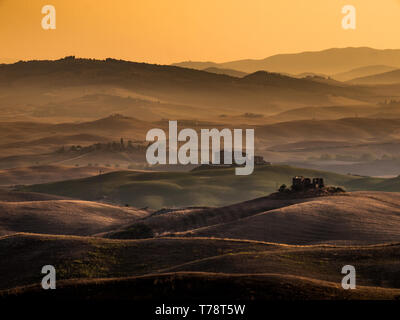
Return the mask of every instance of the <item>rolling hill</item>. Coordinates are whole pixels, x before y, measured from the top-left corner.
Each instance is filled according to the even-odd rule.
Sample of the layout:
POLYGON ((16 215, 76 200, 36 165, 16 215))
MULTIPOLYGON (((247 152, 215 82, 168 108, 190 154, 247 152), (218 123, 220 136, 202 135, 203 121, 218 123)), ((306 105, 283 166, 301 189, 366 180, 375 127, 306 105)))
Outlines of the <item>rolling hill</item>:
POLYGON ((0 189, 0 201, 5 202, 15 202, 34 201, 38 201, 59 200, 66 200, 70 198, 58 196, 40 193, 24 192, 13 191, 5 189, 0 189))
POLYGON ((397 274, 399 243, 371 246, 359 246, 345 247, 329 245, 319 246, 291 246, 244 240, 197 238, 166 238, 139 240, 112 240, 82 237, 19 234, 0 238, 0 258, 8 257, 0 266, 0 286, 2 299, 47 296, 46 291, 39 289, 37 271, 50 260, 57 270, 57 298, 92 299, 145 300, 157 297, 164 300, 173 299, 179 300, 189 296, 194 300, 203 298, 218 299, 221 294, 232 299, 257 300, 288 299, 394 299, 399 296, 399 283, 397 274), (344 264, 356 264, 358 273, 357 290, 341 290, 340 283, 342 277, 340 270, 344 264))
MULTIPOLYGON (((322 196, 314 195, 289 195, 275 194, 222 207, 191 207, 176 209, 164 209, 157 211, 147 211, 108 205, 102 203, 73 200, 53 200, 0 202, 0 228, 3 234, 22 232, 81 235, 94 235, 107 238, 124 239, 171 235, 190 237, 203 237, 245 239, 291 244, 316 244, 320 243, 371 244, 400 241, 400 195, 396 193, 364 192, 349 192, 322 196)), ((356 185, 367 178, 359 178, 351 182, 356 185)), ((386 179, 376 179, 381 181, 386 179)))
MULTIPOLYGON (((28 144, 33 145, 40 143, 45 143, 60 144, 60 140, 59 135, 66 135, 65 139, 67 143, 69 139, 73 138, 73 141, 81 141, 92 142, 102 140, 105 136, 109 139, 121 137, 125 132, 129 132, 130 136, 141 135, 149 129, 153 127, 152 123, 143 121, 130 117, 125 116, 118 114, 113 114, 103 118, 98 119, 91 121, 53 123, 13 121, 15 122, 0 122, 0 133, 4 140, 8 138, 10 141, 15 140, 21 140, 28 137, 30 138, 25 145, 16 145, 16 147, 24 147, 28 144), (117 136, 113 135, 117 132, 117 136), (21 135, 25 135, 22 139, 21 135), (48 140, 44 140, 45 136, 48 140)), ((2 145, 6 149, 13 146, 10 145, 2 145)))
POLYGON ((239 238, 291 244, 344 243, 372 244, 400 241, 400 196, 396 193, 360 193, 356 192, 343 195, 317 198, 307 201, 263 212, 226 223, 222 223, 185 232, 180 234, 198 237, 239 238))
MULTIPOLYGON (((176 209, 164 209, 150 212, 107 205, 101 203, 75 200, 53 200, 13 202, 1 202, 2 219, 0 225, 3 233, 24 232, 87 235, 94 235, 107 238, 124 239, 169 235, 243 239, 292 244, 345 243, 356 244, 373 244, 387 242, 400 241, 400 197, 398 193, 369 192, 342 193, 322 196, 314 195, 285 195, 275 194, 222 207, 191 207, 176 209), (76 225, 78 218, 80 225, 76 225), (42 225, 42 221, 48 222, 42 225)), ((347 182, 356 189, 360 185, 372 188, 393 179, 377 179, 381 183, 365 182, 366 178, 358 178, 347 182)))
POLYGON ((0 66, 0 103, 5 106, 1 116, 8 121, 12 119, 54 119, 72 120, 81 117, 94 119, 110 113, 123 112, 143 120, 153 120, 164 117, 190 115, 194 118, 209 119, 210 112, 229 113, 233 111, 242 111, 245 105, 248 111, 257 112, 261 110, 265 113, 272 113, 278 108, 290 109, 292 106, 323 105, 333 104, 340 100, 345 104, 367 101, 376 101, 376 96, 359 87, 352 87, 337 83, 323 83, 306 79, 299 79, 285 76, 284 81, 278 77, 263 81, 259 78, 254 82, 254 76, 245 79, 180 67, 155 65, 110 59, 102 60, 76 59, 71 57, 54 61, 30 61, 0 66))
MULTIPOLYGON (((283 163, 305 162, 310 156, 320 156, 327 153, 340 154, 352 152, 354 157, 359 157, 363 154, 369 153, 378 159, 385 155, 396 157, 400 154, 395 142, 399 139, 400 112, 397 104, 383 104, 379 106, 362 105, 346 106, 312 107, 299 108, 269 116, 249 112, 237 115, 215 117, 219 122, 191 120, 178 120, 179 129, 192 128, 197 131, 204 128, 237 128, 236 123, 240 122, 240 128, 255 128, 255 140, 256 153, 263 156, 268 161, 283 163), (315 147, 315 152, 310 154, 310 149, 290 148, 295 143, 305 144, 314 141, 325 141, 325 145, 321 144, 315 147), (332 148, 332 142, 341 141, 343 145, 350 146, 354 149, 341 150, 332 148), (280 144, 280 148, 272 148, 280 144)), ((132 164, 137 169, 145 169, 145 139, 147 130, 154 128, 161 128, 165 130, 168 126, 168 121, 148 122, 117 114, 93 121, 52 123, 30 122, 0 122, 0 132, 2 156, 0 158, 0 169, 7 169, 48 165, 55 166, 102 166, 127 168, 132 164), (144 148, 126 152, 122 150, 118 152, 105 148, 99 150, 97 144, 119 143, 122 137, 126 143, 130 140, 144 148), (86 147, 83 152, 69 152, 72 145, 86 147), (64 145, 66 152, 58 152, 64 145)), ((373 175, 385 175, 384 171, 375 170, 373 175)), ((38 178, 34 183, 47 182, 38 178)), ((14 169, 21 172, 21 178, 25 169, 14 169)), ((2 171, 1 175, 7 178, 7 173, 2 171)), ((86 170, 82 168, 75 172, 86 170)), ((167 170, 174 170, 173 166, 167 170)))
POLYGON ((341 186, 349 190, 375 190, 384 179, 365 178, 307 169, 302 169, 288 166, 272 165, 256 166, 252 176, 235 176, 233 168, 223 169, 199 170, 188 172, 143 172, 125 171, 113 172, 94 177, 21 187, 20 191, 26 191, 52 194, 66 196, 78 199, 89 200, 99 200, 104 199, 122 204, 129 204, 135 207, 148 207, 156 209, 167 207, 208 206, 220 206, 264 196, 275 191, 283 184, 290 185, 292 177, 298 175, 323 177, 327 184, 341 186), (357 180, 363 181, 355 185, 357 180))
POLYGON ((362 118, 353 117, 331 120, 305 120, 281 122, 257 127, 255 133, 259 138, 263 138, 267 141, 273 141, 277 144, 309 140, 339 140, 354 143, 361 142, 391 140, 398 138, 400 119, 389 119, 381 118, 377 119, 371 118, 362 118))
POLYGON ((33 283, 37 280, 37 271, 50 260, 58 270, 58 279, 118 277, 140 275, 151 273, 156 273, 160 270, 199 259, 236 252, 251 251, 256 252, 276 247, 275 245, 243 241, 215 239, 175 239, 171 238, 157 239, 127 240, 114 240, 90 237, 64 236, 29 234, 16 234, 0 237, 0 256, 2 260, 8 262, 0 264, 0 290, 33 283))
POLYGON ((94 166, 76 167, 72 167, 51 165, 49 166, 44 166, 22 167, 4 170, 0 170, 0 185, 6 186, 7 185, 15 185, 32 184, 45 183, 70 179, 75 179, 98 175, 100 171, 104 173, 114 171, 111 168, 94 166))
POLYGON ((356 290, 344 291, 339 284, 330 282, 286 275, 271 274, 245 275, 182 272, 176 273, 117 279, 81 280, 62 281, 57 288, 57 298, 35 285, 4 292, 1 297, 4 302, 21 301, 38 301, 45 298, 48 302, 64 300, 86 302, 90 299, 91 303, 109 301, 130 302, 162 300, 164 302, 178 302, 183 301, 195 303, 206 300, 211 302, 220 301, 221 297, 229 301, 266 301, 294 300, 299 301, 314 300, 398 300, 400 289, 359 286, 356 290))
POLYGON ((75 121, 90 120, 96 118, 106 117, 111 114, 120 113, 146 121, 155 121, 170 117, 175 118, 178 114, 182 117, 186 117, 195 111, 201 115, 201 110, 198 110, 188 105, 168 103, 146 97, 137 97, 132 93, 121 94, 112 90, 107 90, 101 89, 90 94, 82 95, 70 98, 62 98, 55 101, 48 102, 40 106, 29 112, 31 116, 41 120, 54 118, 56 120, 65 119, 75 121))
POLYGON ((109 231, 122 226, 131 224, 138 219, 146 216, 149 212, 130 208, 125 208, 99 203, 76 200, 43 200, 39 201, 0 201, 0 235, 4 235, 19 232, 27 232, 57 234, 80 235, 89 235, 101 232, 109 231))
MULTIPOLYGON (((273 143, 282 139, 299 140, 316 139, 344 139, 350 136, 354 139, 380 139, 397 138, 400 113, 396 106, 385 105, 379 106, 364 105, 315 107, 300 108, 278 113, 269 117, 264 117, 251 113, 241 113, 240 121, 253 121, 253 117, 261 123, 252 125, 242 123, 241 128, 255 128, 257 138, 273 143), (386 113, 396 117, 384 118, 386 113), (373 117, 381 112, 381 117, 375 118, 373 117)), ((16 155, 25 153, 29 155, 31 150, 38 152, 50 147, 54 150, 62 144, 68 145, 75 144, 85 145, 103 142, 119 141, 122 136, 126 141, 131 140, 145 141, 147 131, 155 127, 164 129, 168 128, 168 121, 148 122, 118 114, 113 115, 92 121, 56 123, 26 122, 0 122, 0 137, 4 140, 0 147, 4 150, 3 157, 8 154, 16 155)), ((234 124, 228 122, 234 117, 225 118, 221 117, 218 123, 211 121, 185 120, 178 120, 179 129, 190 128, 197 130, 205 128, 236 128, 234 124)), ((259 81, 250 78, 243 81, 259 81)), ((310 85, 307 80, 303 86, 310 85)))
POLYGON ((236 61, 224 64, 191 63, 186 66, 205 70, 114 60, 77 59, 70 57, 54 61, 30 61, 0 66, 0 187, 9 189, 0 190, 0 299, 43 297, 50 295, 39 288, 41 266, 51 264, 57 269, 57 298, 141 300, 174 298, 217 299, 222 295, 234 299, 400 299, 400 178, 370 177, 390 169, 391 174, 400 170, 400 126, 398 70, 385 72, 400 67, 400 50, 377 50, 369 48, 345 48, 276 56, 265 59, 236 61), (257 166, 251 176, 236 176, 233 168, 220 167, 148 166, 144 159, 146 131, 153 128, 167 129, 168 120, 178 119, 179 128, 255 128, 255 152, 274 164, 257 166), (303 192, 275 192, 282 184, 291 185, 292 178, 299 175, 324 178, 325 184, 343 187, 303 192), (356 265, 358 290, 343 291, 340 286, 342 265, 356 265), (344 79, 356 77, 360 82, 341 82, 319 74, 336 75, 344 79), (353 174, 339 174, 314 168, 334 166, 343 165, 338 171, 353 174), (314 169, 278 164, 285 163, 305 163, 314 169), (353 175, 355 165, 369 176, 353 175), (289 74, 304 74, 304 79, 289 74))
MULTIPOLYGON (((177 209, 161 209, 144 218, 139 222, 141 226, 144 224, 150 229, 155 236, 168 235, 204 227, 223 224, 238 221, 244 218, 255 215, 259 213, 273 210, 313 200, 311 197, 305 198, 289 198, 278 199, 272 196, 267 196, 222 207, 192 207, 177 209)), ((136 238, 137 232, 133 233, 132 230, 135 231, 137 224, 132 225, 108 232, 96 235, 107 238, 124 239, 136 238)))
MULTIPOLYGON (((399 167, 396 161, 400 154, 398 145, 400 120, 400 110, 396 104, 383 104, 379 106, 361 105, 299 108, 266 117, 261 114, 245 113, 240 116, 219 117, 220 123, 184 120, 178 121, 179 129, 192 128, 197 131, 203 128, 236 128, 231 120, 240 121, 242 128, 255 128, 255 140, 256 154, 264 156, 267 161, 290 164, 297 166, 342 173, 353 173, 376 176, 396 175, 399 167), (324 155, 352 159, 345 163, 316 162, 311 159, 319 159, 324 155), (371 164, 360 171, 353 168, 354 162, 360 162, 363 155, 369 155, 371 164), (389 167, 384 163, 371 163, 376 160, 392 161, 389 167), (254 122, 251 126, 244 122, 254 122)), ((0 136, 3 142, 0 146, 2 153, 0 160, 0 185, 21 184, 35 184, 90 176, 99 172, 98 167, 108 167, 103 172, 125 168, 141 170, 146 168, 145 150, 146 144, 144 140, 148 129, 153 128, 161 128, 165 130, 168 126, 168 121, 146 122, 118 114, 93 121, 76 123, 2 122, 0 128, 0 136), (109 149, 106 144, 119 144, 122 137, 126 144, 130 140, 142 147, 129 151, 109 149), (85 147, 80 151, 70 151, 72 145, 85 147), (39 174, 31 179, 34 170, 39 174), (50 172, 45 172, 47 165, 50 172)), ((171 171, 192 170, 188 167, 163 166, 150 168, 157 171, 166 170, 171 171)))
POLYGON ((265 119, 274 122, 285 122, 303 120, 308 120, 312 119, 317 120, 336 120, 344 118, 350 118, 358 116, 361 117, 365 117, 372 116, 379 112, 380 108, 369 105, 356 105, 352 106, 336 106, 314 107, 310 107, 298 108, 282 112, 274 115, 265 119))

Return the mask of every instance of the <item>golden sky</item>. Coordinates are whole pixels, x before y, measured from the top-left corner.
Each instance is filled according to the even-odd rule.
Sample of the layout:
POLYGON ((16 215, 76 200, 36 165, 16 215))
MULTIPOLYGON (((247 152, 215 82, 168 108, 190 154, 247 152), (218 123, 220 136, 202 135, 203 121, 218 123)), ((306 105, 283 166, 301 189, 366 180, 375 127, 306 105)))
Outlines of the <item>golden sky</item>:
POLYGON ((251 58, 259 59, 278 53, 287 53, 318 50, 334 47, 367 46, 378 48, 400 48, 399 32, 400 28, 400 0, 220 0, 22 0, 0 0, 0 61, 26 59, 53 59, 69 55, 97 58, 114 57, 128 60, 167 64, 185 60, 215 61, 220 62, 251 58), (357 8, 357 30, 343 30, 341 26, 342 13, 341 8, 349 3, 357 8), (43 30, 41 26, 42 13, 41 8, 48 4, 55 5, 57 16, 57 30, 43 30))

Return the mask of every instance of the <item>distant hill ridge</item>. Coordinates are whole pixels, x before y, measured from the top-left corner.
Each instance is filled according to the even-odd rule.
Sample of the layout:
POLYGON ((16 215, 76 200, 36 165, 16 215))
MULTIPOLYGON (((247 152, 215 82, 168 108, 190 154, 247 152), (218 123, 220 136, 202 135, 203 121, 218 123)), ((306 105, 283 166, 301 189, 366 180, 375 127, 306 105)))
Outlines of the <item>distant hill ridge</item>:
POLYGON ((394 70, 377 74, 369 75, 364 77, 360 77, 350 80, 349 82, 353 84, 370 85, 378 84, 381 85, 395 84, 400 83, 400 69, 395 69, 397 70, 394 70))
MULTIPOLYGON (((271 112, 276 109, 276 105, 282 105, 286 108, 291 105, 324 105, 329 104, 330 100, 337 100, 340 96, 347 100, 370 100, 370 95, 367 91, 338 83, 326 83, 309 79, 296 79, 288 76, 257 72, 240 78, 181 67, 141 63, 112 59, 101 60, 89 59, 77 59, 73 56, 53 61, 46 60, 22 62, 8 65, 0 65, 0 86, 7 86, 15 91, 16 96, 23 88, 35 89, 35 96, 42 92, 41 99, 50 88, 55 89, 68 87, 74 90, 78 90, 85 86, 92 88, 97 87, 117 88, 124 91, 128 90, 137 95, 149 97, 154 101, 153 106, 157 107, 159 102, 169 102, 174 104, 194 106, 191 113, 203 113, 197 106, 217 107, 221 109, 238 110, 242 111, 244 106, 252 108, 252 113, 260 109, 266 112, 271 112), (280 86, 282 90, 276 90, 276 85, 280 86)), ((86 107, 85 103, 98 104, 98 100, 90 100, 80 104, 86 107)), ((68 105, 64 105, 63 115, 67 113, 68 105)), ((58 110, 50 106, 44 110, 58 110)), ((121 109, 127 109, 124 101, 121 109)), ((44 111, 38 107, 39 113, 44 111)), ((181 107, 178 114, 182 113, 181 107)), ((147 108, 152 112, 153 108, 147 108)), ((103 105, 104 110, 108 109, 103 105)))
POLYGON ((204 71, 217 74, 222 74, 229 75, 229 76, 241 78, 247 75, 247 73, 231 69, 224 69, 213 67, 209 67, 202 70, 204 71))
POLYGON ((307 72, 329 74, 345 72, 355 68, 377 65, 386 65, 400 68, 400 49, 387 49, 383 50, 366 47, 350 47, 346 48, 333 48, 320 51, 305 52, 290 54, 279 54, 268 57, 264 59, 249 59, 233 61, 223 63, 203 62, 195 62, 191 61, 176 63, 173 65, 196 69, 203 69, 209 67, 233 69, 238 71, 250 73, 261 70, 266 70, 272 72, 277 72, 295 74, 307 72))
POLYGON ((398 68, 390 66, 382 65, 369 65, 371 66, 366 66, 353 69, 346 72, 344 72, 332 75, 333 78, 339 81, 349 81, 356 78, 365 77, 377 74, 379 74, 395 70, 398 68))

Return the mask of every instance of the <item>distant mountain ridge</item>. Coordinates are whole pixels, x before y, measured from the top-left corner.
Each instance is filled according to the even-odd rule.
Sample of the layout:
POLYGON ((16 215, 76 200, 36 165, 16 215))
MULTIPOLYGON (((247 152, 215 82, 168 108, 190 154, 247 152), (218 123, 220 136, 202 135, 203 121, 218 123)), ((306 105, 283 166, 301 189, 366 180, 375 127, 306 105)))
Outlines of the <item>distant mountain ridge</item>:
POLYGON ((371 75, 363 77, 356 78, 349 81, 349 83, 359 84, 366 85, 378 84, 382 85, 395 84, 400 83, 400 69, 397 69, 392 71, 376 74, 371 75))
POLYGON ((278 54, 260 60, 250 59, 240 60, 222 63, 204 62, 194 62, 190 61, 186 62, 176 63, 173 65, 196 69, 203 69, 208 67, 227 68, 249 73, 255 72, 261 70, 284 73, 297 74, 307 72, 331 74, 346 72, 352 69, 368 66, 379 65, 386 65, 400 68, 400 49, 387 49, 383 50, 366 47, 350 47, 346 48, 333 48, 320 51, 296 53, 292 54, 278 54))
POLYGON ((363 77, 370 76, 383 73, 392 71, 398 69, 395 67, 383 65, 370 65, 372 66, 367 66, 353 69, 346 72, 344 72, 332 75, 333 78, 339 81, 350 81, 353 79, 363 77))

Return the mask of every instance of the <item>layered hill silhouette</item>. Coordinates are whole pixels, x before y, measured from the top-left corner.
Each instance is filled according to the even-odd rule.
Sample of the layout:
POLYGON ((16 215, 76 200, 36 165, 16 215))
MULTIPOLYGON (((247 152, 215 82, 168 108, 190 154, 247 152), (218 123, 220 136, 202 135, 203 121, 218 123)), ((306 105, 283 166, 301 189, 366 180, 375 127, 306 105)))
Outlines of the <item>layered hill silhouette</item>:
MULTIPOLYGON (((373 140, 382 141, 384 139, 390 140, 397 139, 398 131, 399 119, 389 119, 381 118, 377 119, 371 118, 362 118, 353 117, 331 120, 305 120, 282 122, 263 126, 259 126, 256 130, 257 134, 262 137, 269 137, 271 141, 285 142, 290 142, 302 140, 316 140, 316 138, 320 140, 339 140, 351 142, 373 140)), ((355 112, 358 109, 354 109, 349 112, 355 112)))
MULTIPOLYGON (((66 172, 71 172, 71 178, 85 177, 84 171, 95 173, 101 170, 105 172, 120 168, 145 169, 145 148, 148 142, 144 141, 148 130, 152 128, 161 128, 168 131, 168 120, 148 122, 118 114, 110 116, 92 121, 52 123, 34 122, 1 122, 0 131, 2 138, 0 164, 0 169, 7 170, 14 168, 13 170, 0 172, 4 178, 0 185, 13 184, 35 184, 66 179, 66 172), (58 179, 53 167, 45 179, 24 180, 24 171, 28 172, 34 166, 48 166, 59 167, 60 174, 58 179), (106 144, 119 144, 123 137, 125 145, 130 141, 142 147, 131 151, 107 152, 106 144), (82 152, 68 152, 72 146, 80 146, 82 152), (14 179, 17 173, 21 175, 21 179, 14 179), (79 167, 67 169, 61 166, 79 167), (54 173, 54 178, 49 177, 50 172, 54 173), (108 166, 105 170, 96 167, 108 166), (64 145, 65 152, 60 152, 64 145), (92 168, 81 168, 91 166, 92 168)), ((359 158, 364 154, 369 153, 379 160, 385 155, 395 157, 399 155, 400 151, 396 142, 399 137, 398 129, 400 113, 397 102, 374 106, 368 105, 313 107, 299 108, 265 117, 261 114, 247 112, 237 116, 218 117, 221 122, 192 120, 178 120, 179 129, 192 128, 198 132, 204 128, 236 128, 230 120, 254 122, 253 125, 246 124, 241 126, 254 128, 257 138, 256 153, 262 155, 267 161, 289 163, 296 161, 304 161, 309 157, 319 157, 324 153, 347 154, 351 151, 353 157, 359 158), (333 141, 338 147, 334 148, 333 141)), ((374 171, 373 175, 386 175, 382 167, 374 171)), ((354 171, 345 171, 327 167, 325 170, 346 173, 354 171)), ((257 80, 251 78, 246 81, 259 81, 257 76, 257 80)))
MULTIPOLYGON (((85 141, 94 142, 107 136, 108 139, 117 138, 112 133, 117 132, 119 136, 127 131, 132 135, 137 135, 144 132, 154 124, 119 114, 113 114, 106 117, 91 121, 71 122, 56 123, 30 122, 14 121, 16 122, 2 122, 0 132, 5 138, 8 133, 9 139, 15 136, 18 140, 22 134, 30 135, 31 139, 23 142, 31 145, 46 142, 52 142, 59 145, 60 140, 57 135, 67 135, 64 138, 68 144, 68 137, 78 139, 85 141), (56 136, 47 137, 48 140, 37 140, 50 133, 57 134, 56 136), (77 136, 78 131, 83 136, 77 136)), ((3 145, 4 148, 13 147, 10 145, 3 145)), ((24 144, 15 146, 18 147, 24 147, 24 144)), ((70 140, 73 142, 78 140, 70 140)))
POLYGON ((379 50, 368 48, 335 48, 317 52, 277 55, 261 60, 243 60, 220 64, 193 62, 167 66, 111 59, 99 60, 68 57, 53 61, 29 61, 0 65, 0 151, 0 299, 48 297, 49 293, 40 289, 42 265, 55 265, 57 272, 57 298, 140 300, 173 298, 216 299, 222 296, 231 299, 399 299, 400 187, 399 167, 400 151, 400 125, 399 90, 400 50, 379 50), (251 176, 235 176, 234 167, 212 166, 149 166, 145 160, 146 134, 152 128, 168 129, 168 120, 178 120, 179 129, 255 128, 255 154, 263 156, 267 163, 257 166, 251 176), (323 178, 326 185, 339 187, 303 192, 283 191, 297 175, 323 178), (341 268, 348 263, 357 267, 357 290, 343 291, 341 268))
POLYGON ((366 47, 333 48, 320 51, 289 54, 280 54, 272 56, 259 60, 250 60, 252 59, 234 61, 222 63, 215 63, 188 62, 176 63, 175 65, 188 68, 203 69, 208 67, 227 68, 249 73, 264 70, 283 73, 296 74, 307 72, 327 74, 335 74, 348 71, 352 69, 357 68, 378 65, 387 65, 395 67, 400 67, 400 50, 380 50, 366 47))
MULTIPOLYGON (((343 138, 351 132, 353 138, 357 139, 370 138, 382 138, 397 137, 396 129, 399 123, 400 113, 396 105, 383 105, 377 106, 364 105, 346 106, 311 107, 301 108, 279 113, 267 118, 259 117, 255 114, 248 113, 247 119, 251 121, 253 117, 267 123, 254 124, 258 138, 271 141, 267 144, 272 144, 276 141, 283 138, 306 140, 311 137, 338 139, 343 138)), ((148 122, 118 114, 114 114, 107 117, 92 121, 55 123, 27 122, 1 122, 0 135, 5 138, 0 146, 6 152, 14 155, 26 152, 27 148, 34 148, 38 152, 44 146, 58 147, 63 144, 67 145, 76 144, 86 145, 100 142, 119 141, 121 137, 143 141, 148 130, 157 126, 164 129, 168 129, 168 121, 148 122)), ((203 128, 218 128, 235 127, 229 123, 218 123, 211 121, 206 122, 195 120, 182 120, 177 122, 180 129, 190 127, 196 130, 203 128)), ((257 81, 252 78, 246 81, 257 81)), ((220 121, 228 121, 222 117, 220 121)), ((305 82, 305 87, 309 82, 305 82)))
POLYGON ((352 80, 348 81, 353 84, 372 85, 381 85, 396 84, 400 83, 400 70, 396 68, 396 70, 386 72, 367 76, 354 78, 352 80))
MULTIPOLYGON (((246 110, 254 112, 272 113, 278 109, 289 109, 296 106, 335 104, 339 101, 344 105, 377 100, 377 96, 360 87, 347 86, 341 83, 314 81, 308 78, 303 79, 270 73, 258 73, 240 78, 209 72, 172 66, 164 66, 110 59, 104 60, 75 59, 73 56, 55 61, 30 61, 0 66, 1 102, 9 107, 4 110, 2 117, 8 120, 18 117, 25 120, 36 119, 67 119, 74 120, 78 117, 85 119, 100 117, 110 113, 123 112, 143 120, 155 120, 173 116, 180 118, 190 116, 205 119, 209 118, 210 112, 227 113, 237 112, 246 106, 246 110)), ((266 71, 276 71, 267 67, 266 71)))
MULTIPOLYGON (((106 117, 91 121, 53 123, 33 122, 22 122, 18 121, 8 122, 1 122, 0 136, 4 137, 0 147, 3 151, 2 158, 6 158, 7 155, 16 157, 20 155, 29 156, 36 154, 43 154, 54 152, 64 145, 66 146, 77 145, 83 146, 92 145, 98 143, 106 143, 116 141, 120 142, 121 137, 125 137, 127 142, 130 140, 136 140, 145 141, 145 136, 147 131, 154 127, 155 124, 119 114, 113 114, 106 117)), ((62 154, 59 154, 55 162, 63 160, 62 154)), ((8 159, 17 163, 18 158, 8 159)), ((23 167, 24 165, 13 165, 13 167, 23 167)))
MULTIPOLYGON (((300 120, 337 120, 345 118, 364 117, 371 117, 375 118, 376 114, 382 111, 382 107, 378 107, 365 104, 366 105, 343 106, 308 107, 298 108, 278 113, 269 117, 265 118, 265 121, 278 122, 286 122, 300 120)), ((393 118, 393 115, 389 118, 393 118)))
POLYGON ((393 71, 399 68, 400 67, 394 67, 383 65, 368 65, 370 66, 366 66, 357 68, 344 72, 332 75, 333 78, 340 81, 349 81, 358 78, 370 76, 379 74, 387 72, 393 71))
POLYGON ((229 75, 230 76, 234 77, 241 78, 247 75, 247 73, 231 69, 222 69, 214 67, 209 67, 202 70, 204 71, 212 73, 229 75))

